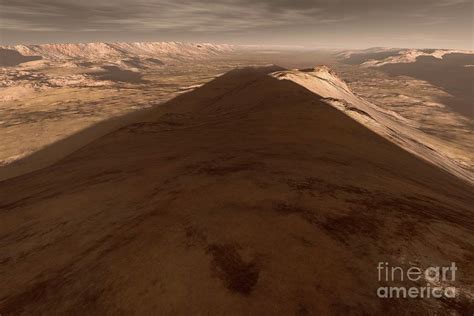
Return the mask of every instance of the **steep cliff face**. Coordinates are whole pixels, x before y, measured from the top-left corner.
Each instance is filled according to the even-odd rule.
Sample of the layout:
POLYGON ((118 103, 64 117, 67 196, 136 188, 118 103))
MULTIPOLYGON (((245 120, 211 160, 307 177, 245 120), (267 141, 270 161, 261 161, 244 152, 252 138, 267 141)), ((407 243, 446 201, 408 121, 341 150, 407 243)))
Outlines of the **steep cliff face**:
POLYGON ((364 125, 408 151, 471 183, 474 181, 472 173, 462 168, 462 164, 457 162, 452 156, 449 150, 440 141, 418 129, 415 123, 408 120, 393 111, 385 110, 367 101, 353 93, 346 83, 335 74, 332 70, 325 66, 320 66, 312 69, 281 71, 271 75, 281 80, 290 80, 325 98, 326 102, 337 108, 364 125))

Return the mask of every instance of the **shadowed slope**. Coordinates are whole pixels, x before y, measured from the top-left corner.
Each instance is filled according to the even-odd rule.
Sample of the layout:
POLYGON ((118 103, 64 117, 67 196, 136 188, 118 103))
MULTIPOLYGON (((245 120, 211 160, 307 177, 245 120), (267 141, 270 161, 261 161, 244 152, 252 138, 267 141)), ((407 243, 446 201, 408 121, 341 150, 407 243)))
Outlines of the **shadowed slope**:
POLYGON ((474 176, 468 169, 464 168, 464 164, 456 159, 456 154, 451 153, 451 149, 435 138, 430 136, 417 128, 413 122, 392 111, 386 110, 361 98, 354 94, 344 81, 339 78, 332 70, 325 66, 320 66, 312 69, 283 71, 276 72, 271 75, 282 80, 290 80, 325 98, 325 102, 332 105, 372 130, 406 150, 445 170, 469 183, 474 185, 474 176))
POLYGON ((42 58, 39 56, 24 56, 18 52, 14 50, 12 50, 0 48, 0 67, 9 67, 18 65, 29 61, 39 60, 42 58))
POLYGON ((265 75, 275 69, 260 71, 247 69, 229 73, 194 91, 173 100, 150 114, 147 121, 130 125, 101 138, 50 167, 0 183, 0 272, 3 284, 0 290, 0 313, 29 314, 47 313, 126 314, 302 314, 342 314, 354 310, 371 314, 449 310, 466 311, 469 307, 468 285, 473 283, 472 254, 474 250, 471 188, 451 175, 404 151, 323 102, 320 97, 291 81, 284 81, 265 75), (376 298, 378 261, 387 261, 395 265, 406 265, 411 261, 423 266, 457 262, 462 276, 456 284, 462 294, 455 300, 399 300, 387 302, 376 298))

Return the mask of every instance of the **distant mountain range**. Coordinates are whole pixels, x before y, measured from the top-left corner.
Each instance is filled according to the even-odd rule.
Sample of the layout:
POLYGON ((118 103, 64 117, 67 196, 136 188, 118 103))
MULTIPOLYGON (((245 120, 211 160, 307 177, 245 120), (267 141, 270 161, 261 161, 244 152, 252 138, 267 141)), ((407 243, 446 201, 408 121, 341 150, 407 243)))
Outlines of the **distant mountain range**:
POLYGON ((171 58, 198 59, 213 56, 232 51, 234 49, 232 45, 203 43, 158 42, 108 43, 97 43, 54 44, 1 46, 0 50, 6 50, 15 51, 24 56, 39 56, 44 59, 58 61, 74 59, 88 60, 117 59, 135 57, 152 57, 171 58))

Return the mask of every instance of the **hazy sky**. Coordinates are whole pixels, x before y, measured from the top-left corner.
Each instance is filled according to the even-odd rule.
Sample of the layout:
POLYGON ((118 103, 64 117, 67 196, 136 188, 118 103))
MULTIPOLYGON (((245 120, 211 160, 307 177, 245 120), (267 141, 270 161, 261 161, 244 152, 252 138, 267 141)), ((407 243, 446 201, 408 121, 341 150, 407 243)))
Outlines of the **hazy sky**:
POLYGON ((238 44, 298 45, 307 47, 350 48, 361 48, 374 46, 452 48, 473 49, 473 3, 469 0, 278 0, 118 0, 0 0, 0 40, 1 44, 64 42, 119 41, 175 41, 212 42, 238 44))

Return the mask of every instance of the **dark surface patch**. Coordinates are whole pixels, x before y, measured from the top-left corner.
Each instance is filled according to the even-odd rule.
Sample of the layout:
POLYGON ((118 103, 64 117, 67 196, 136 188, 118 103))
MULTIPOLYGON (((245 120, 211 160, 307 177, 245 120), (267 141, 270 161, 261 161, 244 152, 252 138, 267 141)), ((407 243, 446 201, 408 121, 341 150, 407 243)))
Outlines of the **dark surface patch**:
POLYGON ((353 106, 349 103, 346 101, 342 99, 335 98, 329 97, 324 98, 324 100, 326 100, 330 102, 335 102, 339 103, 343 105, 345 110, 350 111, 356 112, 369 118, 373 120, 375 120, 371 115, 364 111, 353 106))
POLYGON ((88 186, 91 185, 95 185, 103 183, 117 182, 131 175, 131 173, 128 173, 121 170, 115 169, 111 169, 109 170, 105 170, 91 175, 87 180, 82 183, 80 184, 88 186))
POLYGON ((319 162, 322 162, 326 164, 334 164, 338 165, 347 166, 349 165, 349 163, 344 161, 341 159, 338 158, 340 157, 335 158, 327 156, 323 156, 313 159, 319 162))
POLYGON ((243 163, 237 163, 229 165, 219 166, 215 166, 211 165, 200 168, 198 172, 204 174, 215 176, 223 176, 231 173, 235 173, 239 172, 256 170, 262 166, 262 164, 256 163, 245 163, 241 162, 243 163))
POLYGON ((113 253, 126 246, 138 239, 139 234, 137 234, 125 233, 120 236, 124 236, 122 238, 118 238, 113 234, 109 234, 103 239, 109 242, 105 245, 102 245, 98 243, 97 244, 97 248, 102 247, 99 252, 98 254, 98 258, 100 258, 108 255, 113 253))
POLYGON ((90 67, 94 65, 95 64, 91 62, 87 62, 88 61, 84 62, 79 62, 75 64, 82 67, 90 67))
POLYGON ((189 247, 195 246, 199 244, 205 244, 207 240, 207 237, 205 233, 199 229, 193 226, 187 226, 185 229, 186 242, 186 246, 189 247))
POLYGON ((349 111, 352 111, 367 117, 373 120, 375 120, 371 115, 364 111, 352 106, 346 106, 345 109, 349 111))
POLYGON ((306 209, 297 205, 285 202, 275 202, 273 208, 277 213, 284 215, 297 214, 303 214, 308 212, 310 211, 306 209))
POLYGON ((49 288, 53 287, 55 281, 51 280, 47 280, 49 281, 45 281, 37 283, 33 286, 27 291, 13 296, 8 297, 5 301, 1 303, 3 313, 17 313, 22 311, 25 305, 32 301, 37 301, 46 295, 49 288))
POLYGON ((105 71, 101 72, 90 74, 96 77, 100 80, 108 80, 116 82, 137 83, 146 83, 146 81, 142 79, 143 74, 133 71, 120 69, 119 67, 115 66, 101 66, 105 71))
POLYGON ((165 65, 165 63, 158 59, 154 58, 147 58, 146 61, 150 62, 157 65, 165 65))
POLYGON ((120 128, 118 131, 128 133, 139 134, 141 135, 159 133, 165 131, 170 131, 181 128, 190 126, 190 122, 193 118, 189 116, 184 114, 169 113, 164 115, 154 122, 142 122, 131 124, 125 127, 120 128))
POLYGON ((255 260, 248 262, 249 263, 244 262, 237 250, 236 246, 229 244, 212 244, 207 247, 207 252, 211 254, 213 258, 212 262, 213 268, 217 270, 217 275, 225 284, 228 289, 234 292, 244 295, 249 295, 252 291, 258 281, 260 271, 255 260))
POLYGON ((276 202, 273 206, 273 210, 277 212, 278 214, 286 216, 294 214, 300 216, 305 220, 311 224, 316 225, 320 225, 320 219, 318 219, 317 214, 311 210, 292 203, 284 202, 276 202))
POLYGON ((298 307, 298 308, 295 314, 297 316, 303 316, 310 315, 309 311, 308 310, 305 305, 300 304, 298 307))
POLYGON ((32 284, 26 291, 9 296, 4 300, 0 302, 0 310, 3 315, 31 315, 30 306, 35 304, 42 305, 44 313, 32 313, 35 314, 49 314, 48 304, 54 305, 63 300, 68 302, 67 306, 62 314, 103 314, 101 307, 101 297, 106 291, 102 288, 98 288, 93 285, 76 288, 73 285, 74 281, 80 279, 80 275, 71 271, 66 267, 46 276, 42 276, 37 279, 32 281, 32 284), (73 292, 68 295, 64 295, 61 290, 68 287, 73 292))
POLYGON ((6 298, 4 301, 0 302, 0 310, 2 314, 9 315, 17 315, 23 313, 28 305, 40 301, 44 301, 49 296, 56 292, 60 289, 67 285, 68 281, 63 273, 57 273, 49 278, 41 281, 37 281, 27 290, 21 293, 14 294, 6 298))
POLYGON ((64 194, 64 191, 55 191, 46 189, 40 192, 36 192, 35 194, 29 195, 13 201, 4 203, 5 204, 0 204, 0 210, 9 210, 23 206, 29 203, 35 203, 39 201, 50 199, 59 195, 64 194))
POLYGON ((338 240, 348 245, 348 240, 352 237, 356 237, 364 236, 373 239, 377 238, 379 227, 382 227, 373 214, 370 215, 355 211, 349 215, 337 217, 329 218, 324 222, 319 224, 320 226, 338 240))
POLYGON ((337 303, 339 304, 332 304, 331 306, 331 310, 334 314, 335 315, 349 315, 353 314, 355 310, 359 310, 353 306, 350 306, 346 304, 342 303, 337 303))
POLYGON ((301 193, 305 193, 309 194, 313 196, 320 195, 329 195, 335 197, 337 192, 342 192, 350 194, 366 194, 370 192, 365 189, 350 185, 342 185, 334 184, 330 183, 318 178, 314 177, 308 177, 301 180, 288 179, 286 182, 290 189, 301 193))
POLYGON ((296 234, 291 234, 292 237, 296 240, 300 242, 303 246, 308 247, 313 247, 316 245, 311 241, 302 236, 300 236, 296 234))
POLYGON ((261 162, 255 161, 235 161, 235 156, 229 155, 223 155, 216 159, 210 160, 192 164, 186 167, 193 173, 198 174, 203 174, 213 176, 223 176, 235 173, 251 171, 263 170, 265 165, 261 162))
POLYGON ((121 61, 128 66, 138 68, 144 68, 142 64, 141 63, 139 58, 129 58, 131 59, 126 59, 121 61))
POLYGON ((18 65, 22 63, 23 63, 36 60, 40 60, 43 58, 40 56, 25 56, 14 50, 4 49, 0 49, 0 66, 5 67, 10 67, 18 65))
POLYGON ((144 223, 159 215, 159 210, 152 210, 145 213, 141 213, 140 215, 129 217, 123 224, 119 224, 115 230, 99 238, 88 247, 81 252, 79 258, 83 258, 90 255, 94 255, 98 260, 128 246, 140 239, 140 233, 135 230, 138 227, 144 223))
POLYGON ((425 53, 430 54, 434 53, 436 50, 437 49, 421 49, 421 51, 425 53))

